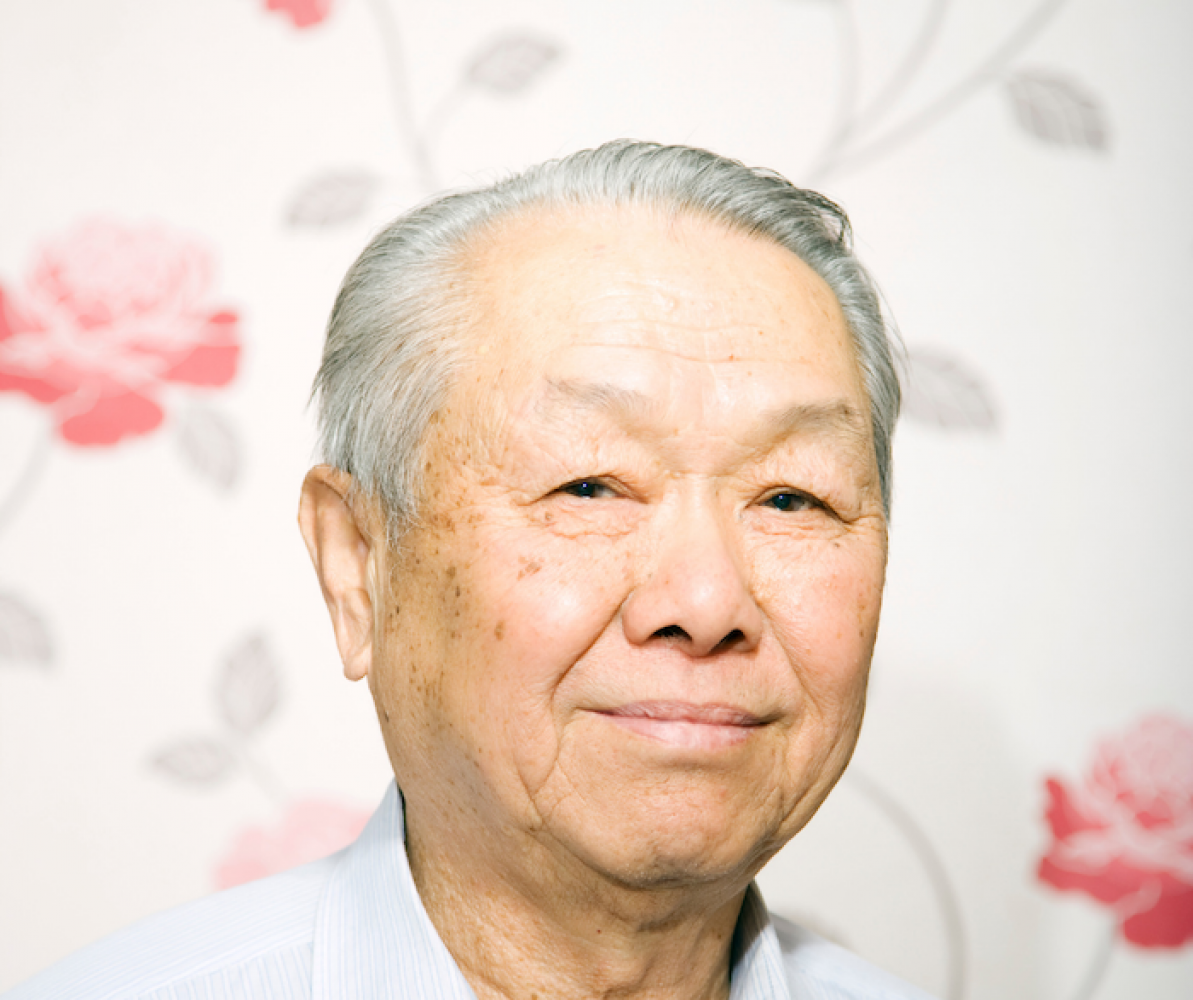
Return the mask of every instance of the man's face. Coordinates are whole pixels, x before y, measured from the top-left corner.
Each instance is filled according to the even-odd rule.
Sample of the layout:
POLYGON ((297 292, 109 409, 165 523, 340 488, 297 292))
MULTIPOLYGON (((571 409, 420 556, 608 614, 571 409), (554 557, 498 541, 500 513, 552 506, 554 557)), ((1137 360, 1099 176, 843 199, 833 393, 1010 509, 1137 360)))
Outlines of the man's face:
POLYGON ((663 219, 643 210, 596 209, 516 218, 474 247, 464 278, 476 310, 466 341, 469 362, 427 435, 425 517, 388 559, 389 602, 378 610, 371 681, 398 782, 408 798, 410 822, 494 855, 493 865, 520 863, 519 842, 628 885, 655 886, 747 878, 808 820, 843 770, 857 738, 881 598, 887 544, 866 397, 837 302, 823 281, 788 251, 698 218, 663 219))

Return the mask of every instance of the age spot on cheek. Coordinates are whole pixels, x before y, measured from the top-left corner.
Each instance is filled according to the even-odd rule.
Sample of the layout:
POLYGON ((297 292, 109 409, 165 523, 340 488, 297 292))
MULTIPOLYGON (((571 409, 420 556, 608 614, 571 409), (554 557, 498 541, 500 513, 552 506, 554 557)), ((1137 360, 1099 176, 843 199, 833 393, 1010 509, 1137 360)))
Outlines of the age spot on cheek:
POLYGON ((504 621, 500 621, 495 625, 494 632, 495 640, 501 641, 504 636, 505 625, 504 621))
POLYGON ((542 568, 541 562, 534 560, 526 561, 518 573, 518 579, 523 579, 524 577, 538 573, 542 568))

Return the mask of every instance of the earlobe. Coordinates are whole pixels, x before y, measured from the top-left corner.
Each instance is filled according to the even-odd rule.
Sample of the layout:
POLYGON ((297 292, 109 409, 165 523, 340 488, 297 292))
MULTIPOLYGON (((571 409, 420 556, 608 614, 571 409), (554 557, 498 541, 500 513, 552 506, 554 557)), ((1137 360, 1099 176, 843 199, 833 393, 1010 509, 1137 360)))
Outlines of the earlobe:
POLYGON ((309 471, 303 483, 298 516, 300 529, 314 566, 331 619, 345 674, 350 680, 359 680, 368 675, 372 662, 374 627, 374 605, 372 590, 374 536, 366 525, 360 523, 351 498, 352 479, 348 474, 326 465, 319 465, 309 471))

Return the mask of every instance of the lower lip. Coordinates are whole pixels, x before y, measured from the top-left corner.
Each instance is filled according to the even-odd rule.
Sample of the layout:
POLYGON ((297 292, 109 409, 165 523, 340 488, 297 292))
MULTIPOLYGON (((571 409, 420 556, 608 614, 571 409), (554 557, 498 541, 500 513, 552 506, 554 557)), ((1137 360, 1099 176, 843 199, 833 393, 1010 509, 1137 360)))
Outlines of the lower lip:
POLYGON ((650 740, 667 746, 684 749, 713 750, 728 748, 739 745, 747 740, 755 726, 705 723, 686 720, 671 720, 598 713, 617 726, 650 740))

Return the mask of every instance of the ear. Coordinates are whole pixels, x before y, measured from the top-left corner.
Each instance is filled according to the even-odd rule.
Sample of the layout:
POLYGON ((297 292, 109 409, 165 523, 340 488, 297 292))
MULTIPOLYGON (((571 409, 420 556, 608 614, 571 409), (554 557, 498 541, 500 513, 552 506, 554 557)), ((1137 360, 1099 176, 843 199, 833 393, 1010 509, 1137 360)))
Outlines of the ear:
POLYGON ((310 469, 303 483, 298 516, 300 529, 315 569, 330 615, 346 678, 359 681, 370 672, 373 653, 375 599, 382 597, 374 592, 376 561, 384 554, 377 548, 384 545, 384 534, 371 524, 362 505, 351 501, 352 477, 326 464, 310 469))

